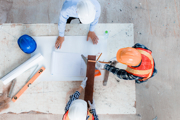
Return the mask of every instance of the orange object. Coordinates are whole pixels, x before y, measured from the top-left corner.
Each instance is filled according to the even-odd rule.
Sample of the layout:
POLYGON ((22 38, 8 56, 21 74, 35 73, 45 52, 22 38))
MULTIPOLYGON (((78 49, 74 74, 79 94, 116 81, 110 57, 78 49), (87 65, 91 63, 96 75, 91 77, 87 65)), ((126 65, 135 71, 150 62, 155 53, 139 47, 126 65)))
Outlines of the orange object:
POLYGON ((142 56, 141 58, 141 53, 137 50, 135 48, 127 47, 125 48, 123 48, 119 49, 116 55, 117 61, 123 64, 131 66, 138 66, 141 62, 142 56))
MULTIPOLYGON (((87 114, 89 117, 87 120, 94 120, 94 118, 93 114, 90 113, 88 109, 87 114)), ((63 116, 63 120, 70 120, 68 115, 69 111, 69 109, 63 116)))
POLYGON ((92 60, 88 60, 88 62, 98 62, 96 61, 92 60))
POLYGON ((69 109, 63 116, 63 120, 70 120, 68 115, 69 111, 69 109))
POLYGON ((93 114, 90 113, 88 109, 88 113, 87 113, 89 117, 88 120, 94 120, 94 118, 93 114))
POLYGON ((44 72, 45 68, 43 67, 42 66, 40 70, 38 70, 38 72, 24 85, 24 86, 12 99, 13 103, 14 102, 26 91, 29 86, 30 85, 44 72))
POLYGON ((128 66, 126 70, 127 72, 132 74, 136 76, 142 77, 145 78, 139 81, 145 81, 151 77, 153 73, 154 69, 154 62, 153 58, 151 54, 152 52, 148 50, 140 48, 136 48, 136 50, 137 50, 141 53, 142 57, 142 61, 139 67, 134 67, 128 66))
POLYGON ((101 53, 96 61, 98 61, 102 54, 103 53, 101 53))
POLYGON ((95 72, 95 78, 97 76, 101 76, 101 74, 100 70, 96 69, 95 72))

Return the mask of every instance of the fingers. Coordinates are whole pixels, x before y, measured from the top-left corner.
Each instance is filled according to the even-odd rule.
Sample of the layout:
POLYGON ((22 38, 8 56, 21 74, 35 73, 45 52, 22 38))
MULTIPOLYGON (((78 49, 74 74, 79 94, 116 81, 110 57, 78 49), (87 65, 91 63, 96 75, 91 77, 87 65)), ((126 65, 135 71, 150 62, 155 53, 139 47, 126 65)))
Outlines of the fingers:
POLYGON ((90 107, 91 105, 91 103, 88 99, 88 103, 90 107))
POLYGON ((56 41, 55 45, 56 49, 61 49, 62 45, 62 44, 64 41, 64 37, 61 37, 59 36, 56 41))
POLYGON ((55 48, 58 49, 59 44, 60 44, 58 39, 57 39, 55 44, 55 48))
POLYGON ((98 40, 99 40, 98 36, 97 39, 98 40))
POLYGON ((63 43, 59 44, 59 49, 61 49, 62 45, 62 44, 63 43))
POLYGON ((55 44, 56 50, 58 46, 58 41, 57 39, 55 44))
POLYGON ((89 35, 87 38, 87 42, 89 39, 89 35))
POLYGON ((57 43, 55 45, 56 49, 59 49, 61 48, 61 44, 57 43), (59 47, 60 48, 58 48, 58 47, 59 47))
POLYGON ((93 43, 93 44, 97 44, 99 39, 94 32, 90 32, 90 30, 87 37, 87 42, 89 40, 89 36, 90 37, 93 43))
POLYGON ((94 106, 95 106, 95 102, 93 98, 93 102, 92 100, 94 106))
POLYGON ((55 44, 55 48, 57 49, 57 44, 55 44))
POLYGON ((93 44, 97 44, 99 39, 96 35, 93 39, 93 44))
POLYGON ((83 80, 86 82, 88 78, 87 77, 83 80))

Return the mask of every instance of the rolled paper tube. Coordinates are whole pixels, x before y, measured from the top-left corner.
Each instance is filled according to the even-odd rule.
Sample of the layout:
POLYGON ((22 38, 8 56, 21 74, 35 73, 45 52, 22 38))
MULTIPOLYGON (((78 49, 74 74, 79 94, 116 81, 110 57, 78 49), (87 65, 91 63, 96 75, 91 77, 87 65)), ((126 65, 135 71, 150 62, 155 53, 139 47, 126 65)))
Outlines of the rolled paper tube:
POLYGON ((3 83, 5 85, 12 81, 13 79, 17 77, 24 72, 30 68, 35 65, 42 60, 43 60, 43 56, 39 53, 35 55, 19 66, 10 72, 6 75, 0 79, 3 83))

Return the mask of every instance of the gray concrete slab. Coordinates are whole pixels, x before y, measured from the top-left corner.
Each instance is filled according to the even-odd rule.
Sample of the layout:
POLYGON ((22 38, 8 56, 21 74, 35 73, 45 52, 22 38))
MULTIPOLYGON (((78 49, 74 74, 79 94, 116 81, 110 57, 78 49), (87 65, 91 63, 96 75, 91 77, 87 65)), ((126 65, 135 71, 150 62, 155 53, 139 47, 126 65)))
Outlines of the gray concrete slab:
MULTIPOLYGON (((34 114, 30 113, 32 114, 17 114, 19 115, 13 114, 8 114, 2 115, 0 116, 0 120, 13 120, 11 119, 18 120, 61 120, 63 116, 64 115, 60 115, 44 114, 34 114)), ((121 120, 119 119, 124 120, 141 120, 141 118, 139 116, 135 115, 97 115, 99 116, 99 120, 121 120)))
MULTIPOLYGON (((153 55, 155 59, 158 71, 157 75, 146 83, 140 85, 136 85, 136 89, 137 103, 136 105, 137 109, 137 114, 141 114, 141 120, 151 120, 157 116, 159 120, 176 120, 180 119, 179 109, 180 110, 179 104, 180 105, 179 101, 180 97, 179 93, 180 89, 179 86, 180 84, 179 79, 180 77, 179 72, 179 49, 180 25, 180 0, 120 0, 98 0, 102 7, 102 12, 101 17, 99 21, 101 23, 112 23, 110 22, 119 23, 134 23, 134 29, 135 41, 143 44, 150 48, 153 52, 153 55)), ((23 11, 31 11, 31 9, 36 8, 41 1, 30 0, 25 2, 22 0, 15 0, 10 11, 8 13, 9 15, 6 22, 11 22, 26 23, 28 20, 21 20, 23 15, 18 13, 23 11), (34 1, 30 8, 27 2, 31 2, 34 1), (27 6, 22 9, 23 5, 27 5, 27 6)), ((48 4, 52 7, 41 7, 41 13, 32 13, 40 15, 35 21, 32 17, 28 12, 24 12, 29 15, 28 16, 30 23, 35 23, 39 21, 43 23, 48 21, 48 18, 43 18, 41 15, 45 11, 49 11, 50 15, 50 22, 57 23, 59 9, 60 9, 63 1, 54 1, 54 3, 48 4)), ((121 119, 121 117, 118 118, 121 119)))
MULTIPOLYGON (((37 111, 42 113, 55 114, 64 114, 64 108, 66 104, 69 99, 69 96, 73 94, 75 89, 79 86, 80 82, 70 81, 63 81, 62 78, 58 78, 62 80, 60 81, 51 78, 51 76, 44 76, 44 74, 50 74, 45 72, 42 77, 35 81, 30 88, 26 90, 21 97, 17 100, 15 104, 11 101, 9 108, 1 112, 0 114, 9 113, 14 113, 18 114, 24 112, 33 111, 37 111)), ((40 47, 38 44, 42 44, 48 48, 53 48, 55 41, 57 37, 53 37, 53 39, 49 36, 58 36, 58 24, 2 24, 0 31, 0 56, 1 54, 0 63, 0 77, 2 77, 15 68, 20 65, 31 56, 23 53, 19 48, 17 44, 17 40, 21 35, 26 34, 33 36, 37 42, 37 46, 40 47), (44 42, 49 42, 50 47, 43 43, 44 42), (44 41, 39 43, 38 39, 44 41), (36 36, 43 36, 43 38, 39 37, 36 36)), ((108 85, 103 87, 102 82, 103 81, 95 80, 94 87, 95 92, 94 95, 94 99, 96 103, 96 110, 97 114, 136 114, 136 107, 134 106, 136 102, 135 81, 122 81, 118 84, 114 75, 110 72, 109 77, 108 85)), ((134 42, 133 29, 133 24, 118 24, 120 23, 114 24, 110 23, 108 24, 98 24, 95 31, 98 36, 102 36, 105 30, 108 30, 110 34, 107 40, 107 59, 110 59, 114 57, 116 52, 120 48, 133 46, 134 42)), ((66 36, 74 34, 80 36, 86 36, 89 29, 89 25, 81 24, 67 24, 66 27, 65 34, 66 36)), ((17 82, 12 95, 15 95, 24 84, 26 80, 31 73, 34 68, 30 69, 17 77, 17 82)), ((35 54, 39 52, 43 55, 46 60, 39 64, 39 68, 43 65, 46 69, 46 71, 51 71, 47 63, 51 61, 45 58, 50 58, 50 54, 42 48, 36 48, 41 50, 37 52, 36 50, 35 54)), ((125 69, 127 66, 120 64, 115 65, 125 69)), ((3 86, 2 80, 0 82, 0 86, 3 86)), ((71 39, 65 38, 65 41, 71 39)), ((51 49, 47 50, 51 52, 51 49)))

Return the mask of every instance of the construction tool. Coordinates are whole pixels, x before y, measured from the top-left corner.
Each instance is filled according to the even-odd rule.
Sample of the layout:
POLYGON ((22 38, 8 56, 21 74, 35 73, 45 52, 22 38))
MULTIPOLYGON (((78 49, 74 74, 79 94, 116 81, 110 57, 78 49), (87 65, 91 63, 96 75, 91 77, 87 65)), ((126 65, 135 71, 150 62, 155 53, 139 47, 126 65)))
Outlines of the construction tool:
MULTIPOLYGON (((101 74, 100 69, 99 71, 96 67, 95 69, 95 77, 98 76, 102 75, 101 74)), ((87 60, 89 62, 85 56, 83 55, 81 55, 81 56, 86 64, 87 66, 87 60)))
MULTIPOLYGON (((108 72, 106 69, 104 78, 103 82, 103 86, 106 86, 107 84, 108 79, 109 75, 109 70, 108 72)), ((119 62, 116 61, 112 61, 114 62, 110 61, 110 65, 114 66, 119 62)))
POLYGON ((35 75, 27 82, 24 86, 12 99, 13 102, 15 102, 27 89, 40 75, 44 72, 45 68, 43 67, 41 67, 35 75))
POLYGON ((14 87, 16 83, 16 79, 14 79, 11 84, 11 85, 8 96, 6 97, 10 98, 13 97, 11 96, 14 89, 14 87))
POLYGON ((30 68, 35 65, 39 62, 45 58, 39 53, 35 55, 26 61, 22 64, 16 68, 14 69, 10 72, 0 79, 3 83, 5 85, 12 81, 13 79, 17 77, 24 72, 30 68))
POLYGON ((8 87, 3 89, 3 92, 0 97, 0 112, 8 108, 9 108, 9 104, 11 100, 11 95, 13 91, 14 86, 16 82, 15 78, 8 87))
MULTIPOLYGON (((110 62, 98 61, 98 62, 108 64, 112 63, 111 62, 110 60, 110 62)), ((92 60, 88 60, 88 62, 97 62, 97 60, 96 61, 92 60)))
POLYGON ((98 61, 102 54, 102 52, 97 59, 96 61, 98 61))

